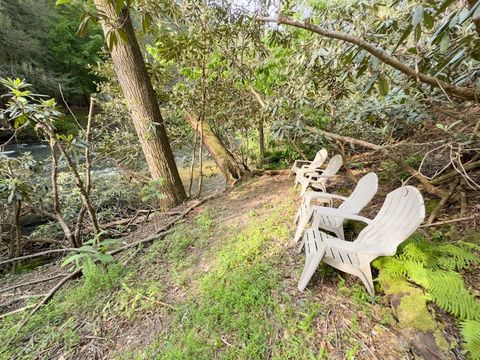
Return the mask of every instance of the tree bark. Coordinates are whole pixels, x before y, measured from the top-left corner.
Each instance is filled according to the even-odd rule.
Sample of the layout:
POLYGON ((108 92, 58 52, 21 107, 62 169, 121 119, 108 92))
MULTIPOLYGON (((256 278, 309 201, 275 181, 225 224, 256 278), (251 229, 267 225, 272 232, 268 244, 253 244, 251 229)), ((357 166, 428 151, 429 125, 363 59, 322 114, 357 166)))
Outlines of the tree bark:
POLYGON ((264 126, 264 122, 262 117, 259 121, 258 125, 259 141, 259 150, 258 167, 262 167, 265 161, 265 143, 264 126))
POLYGON ((200 137, 219 168, 225 176, 227 184, 231 184, 240 178, 243 173, 242 170, 234 158, 211 128, 207 121, 201 122, 201 127, 197 125, 199 121, 197 117, 187 112, 184 117, 193 129, 198 131, 200 137))
POLYGON ((419 73, 413 68, 403 63, 380 48, 370 43, 359 37, 338 31, 330 30, 313 24, 295 20, 280 14, 277 18, 258 17, 257 20, 267 22, 273 22, 279 24, 283 24, 307 30, 329 38, 337 39, 349 43, 356 45, 374 56, 384 63, 407 75, 410 79, 417 80, 443 90, 445 92, 460 98, 471 100, 476 102, 480 102, 480 93, 473 88, 459 87, 423 73, 419 73))
POLYGON ((115 33, 118 40, 117 44, 110 50, 116 74, 124 95, 152 178, 163 180, 162 189, 166 196, 165 205, 172 206, 180 203, 185 200, 186 194, 175 163, 155 93, 145 66, 141 51, 135 35, 128 8, 124 7, 118 15, 112 3, 107 0, 94 0, 95 5, 104 17, 101 21, 103 30, 106 38, 115 33), (123 40, 119 35, 124 33, 127 39, 123 40))

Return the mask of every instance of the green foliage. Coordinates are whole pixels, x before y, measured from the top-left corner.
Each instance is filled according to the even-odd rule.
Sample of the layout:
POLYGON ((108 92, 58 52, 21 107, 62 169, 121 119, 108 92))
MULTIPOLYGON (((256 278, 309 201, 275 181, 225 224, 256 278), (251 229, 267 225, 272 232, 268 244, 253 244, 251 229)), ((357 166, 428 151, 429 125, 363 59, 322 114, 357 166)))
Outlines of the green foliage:
POLYGON ((480 321, 476 320, 467 320, 461 323, 461 333, 464 340, 465 349, 469 352, 470 357, 472 360, 476 360, 480 359, 480 321))
POLYGON ((96 234, 93 238, 87 241, 72 254, 71 254, 64 259, 62 266, 65 266, 74 262, 77 268, 83 268, 86 263, 94 262, 98 262, 105 267, 114 260, 112 255, 108 254, 107 251, 111 250, 111 245, 118 245, 120 241, 113 239, 109 239, 100 241, 100 238, 105 234, 102 232, 96 234))
POLYGON ((148 184, 144 185, 140 192, 140 197, 143 202, 158 202, 166 198, 165 194, 161 191, 163 185, 165 181, 162 179, 153 179, 148 182, 148 184))
POLYGON ((480 318, 480 304, 465 284, 462 277, 458 271, 480 263, 480 258, 476 252, 480 249, 476 244, 459 241, 454 243, 439 241, 428 241, 422 236, 416 235, 403 244, 396 256, 380 258, 373 262, 374 267, 380 270, 379 283, 390 283, 394 278, 403 277, 425 289, 428 299, 434 302, 440 307, 460 320, 460 324, 465 324, 469 338, 465 337, 466 347, 472 354, 478 353, 480 349, 472 334, 473 330, 479 328, 473 326, 480 318))
POLYGON ((84 104, 84 96, 88 95, 95 90, 94 82, 99 79, 91 74, 87 67, 101 61, 98 55, 103 43, 103 39, 99 25, 92 28, 82 39, 76 34, 76 30, 81 10, 72 6, 67 6, 60 8, 54 7, 51 1, 41 0, 4 0, 0 6, 0 40, 3 50, 0 54, 0 77, 22 77, 34 84, 37 92, 60 98, 58 85, 61 84, 63 92, 68 101, 84 104))

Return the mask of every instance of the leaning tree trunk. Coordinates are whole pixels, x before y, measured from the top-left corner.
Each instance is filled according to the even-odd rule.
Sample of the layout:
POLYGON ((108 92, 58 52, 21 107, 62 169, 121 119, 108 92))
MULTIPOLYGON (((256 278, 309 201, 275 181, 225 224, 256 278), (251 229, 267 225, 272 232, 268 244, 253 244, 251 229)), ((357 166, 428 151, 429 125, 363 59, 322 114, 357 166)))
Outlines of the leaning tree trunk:
POLYGON ((111 50, 111 54, 116 74, 124 95, 152 178, 157 179, 163 179, 162 188, 166 196, 165 205, 172 206, 181 202, 187 197, 177 169, 154 91, 135 35, 128 8, 127 6, 117 15, 114 6, 107 0, 94 0, 96 7, 108 19, 101 22, 106 39, 116 33, 118 41, 111 50), (120 32, 126 36, 120 37, 120 32))
POLYGON ((203 141, 217 165, 225 176, 227 184, 232 184, 234 181, 239 179, 243 173, 243 171, 231 153, 226 148, 220 139, 213 131, 207 121, 201 121, 201 127, 197 126, 198 118, 190 113, 185 113, 185 120, 189 123, 193 130, 199 131, 199 136, 203 141))

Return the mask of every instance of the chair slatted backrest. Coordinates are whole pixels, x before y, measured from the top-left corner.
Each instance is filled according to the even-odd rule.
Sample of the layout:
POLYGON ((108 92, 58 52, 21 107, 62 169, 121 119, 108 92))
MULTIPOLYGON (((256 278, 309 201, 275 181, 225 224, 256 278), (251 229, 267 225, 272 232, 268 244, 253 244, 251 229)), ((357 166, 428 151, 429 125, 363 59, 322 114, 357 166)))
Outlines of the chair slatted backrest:
POLYGON ((328 156, 328 153, 326 149, 320 149, 322 150, 318 151, 315 157, 311 163, 310 163, 309 167, 313 170, 318 168, 324 163, 328 156))
POLYGON ((409 186, 404 186, 393 191, 388 194, 382 207, 376 216, 368 226, 361 231, 356 241, 360 243, 375 245, 379 247, 379 249, 396 250, 399 244, 408 238, 418 227, 423 222, 425 215, 424 201, 422 195, 415 187, 409 186))
POLYGON ((342 166, 343 162, 341 155, 337 154, 331 158, 326 168, 322 174, 322 176, 326 177, 330 177, 336 174, 342 166))
POLYGON ((376 193, 378 189, 378 177, 374 172, 370 172, 362 177, 359 181, 351 195, 339 206, 339 209, 343 210, 350 213, 357 214, 369 203, 376 193))

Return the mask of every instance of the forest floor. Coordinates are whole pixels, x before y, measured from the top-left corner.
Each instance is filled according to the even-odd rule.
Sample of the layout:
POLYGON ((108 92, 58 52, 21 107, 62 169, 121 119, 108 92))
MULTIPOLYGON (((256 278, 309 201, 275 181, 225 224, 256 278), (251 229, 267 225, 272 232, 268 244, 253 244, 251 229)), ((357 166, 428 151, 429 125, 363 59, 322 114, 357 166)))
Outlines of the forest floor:
MULTIPOLYGON (((297 282, 304 264, 304 255, 297 255, 291 240, 294 231, 293 216, 299 202, 298 193, 293 190, 293 178, 283 174, 275 176, 262 176, 244 180, 233 189, 206 202, 192 211, 166 238, 126 251, 104 270, 97 266, 86 266, 83 278, 72 281, 18 330, 16 326, 27 315, 27 311, 4 318, 0 332, 0 358, 5 359, 229 359, 388 359, 415 358, 410 345, 400 336, 393 312, 386 297, 378 295, 373 298, 369 296, 358 279, 321 265, 304 293, 297 292, 297 282)), ((13 304, 18 307, 34 303, 39 299, 29 296, 46 293, 59 279, 2 292, 6 288, 19 283, 46 278, 67 271, 59 265, 60 258, 57 263, 37 268, 26 274, 8 278, 0 284, 0 295, 7 300, 9 295, 24 296, 27 302, 13 304)), ((155 217, 135 230, 123 242, 135 241, 153 234, 171 218, 166 215, 155 217)), ((458 328, 447 315, 441 314, 438 320, 444 322, 444 336, 453 344, 459 343, 458 328)), ((351 192, 352 184, 344 175, 331 184, 331 190, 341 194, 351 192)), ((364 215, 374 215, 381 205, 383 196, 377 195, 364 215)), ((452 358, 459 358, 457 353, 451 352, 452 358)), ((346 232, 349 237, 355 226, 346 232)))

